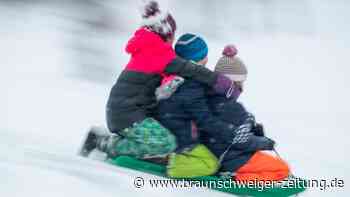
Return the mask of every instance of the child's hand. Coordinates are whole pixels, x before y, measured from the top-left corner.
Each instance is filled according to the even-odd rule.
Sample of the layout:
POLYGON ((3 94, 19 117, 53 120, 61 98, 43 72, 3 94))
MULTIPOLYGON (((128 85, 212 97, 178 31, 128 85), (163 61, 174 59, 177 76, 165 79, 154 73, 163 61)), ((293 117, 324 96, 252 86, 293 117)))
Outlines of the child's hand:
POLYGON ((233 139, 232 144, 235 144, 240 145, 245 144, 251 140, 251 136, 252 138, 254 136, 253 132, 251 132, 252 129, 255 124, 255 118, 252 114, 248 114, 248 116, 243 124, 241 125, 236 129, 235 130, 235 136, 233 139))
POLYGON ((176 91, 178 87, 182 85, 184 83, 184 79, 182 77, 176 76, 170 79, 165 81, 161 86, 157 88, 155 94, 158 101, 160 100, 167 99, 176 91))

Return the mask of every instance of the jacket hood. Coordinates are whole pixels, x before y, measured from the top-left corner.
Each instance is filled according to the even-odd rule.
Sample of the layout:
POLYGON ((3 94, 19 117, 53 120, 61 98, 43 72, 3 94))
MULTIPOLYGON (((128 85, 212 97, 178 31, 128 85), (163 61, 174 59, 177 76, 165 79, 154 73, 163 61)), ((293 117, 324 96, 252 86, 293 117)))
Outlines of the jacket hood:
POLYGON ((126 48, 127 53, 131 54, 131 57, 126 67, 127 70, 136 71, 146 73, 162 73, 167 65, 176 57, 175 51, 169 43, 163 41, 160 36, 144 27, 139 29, 135 32, 133 36, 128 42, 126 48))
POLYGON ((139 29, 134 33, 134 34, 132 38, 128 41, 126 48, 126 52, 132 55, 136 54, 137 53, 151 53, 158 52, 171 49, 172 51, 172 47, 170 44, 163 41, 160 36, 144 27, 139 29))

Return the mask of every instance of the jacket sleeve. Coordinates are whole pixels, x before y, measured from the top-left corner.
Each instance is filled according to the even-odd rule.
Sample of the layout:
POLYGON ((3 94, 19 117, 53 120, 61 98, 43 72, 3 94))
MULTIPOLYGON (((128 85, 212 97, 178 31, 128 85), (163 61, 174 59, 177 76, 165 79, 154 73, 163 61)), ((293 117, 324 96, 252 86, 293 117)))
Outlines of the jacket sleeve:
POLYGON ((185 60, 179 57, 177 57, 169 63, 166 67, 164 71, 165 74, 171 74, 178 75, 182 77, 194 79, 195 80, 212 88, 215 84, 218 76, 218 74, 214 72, 203 66, 199 66, 194 63, 190 61, 185 60))
POLYGON ((187 95, 180 95, 183 99, 183 107, 185 110, 195 122, 199 129, 204 130, 208 133, 212 133, 216 138, 221 138, 220 141, 224 141, 231 142, 235 135, 234 131, 236 128, 234 125, 226 123, 222 121, 213 115, 209 109, 207 102, 206 94, 205 89, 200 83, 195 82, 191 84, 190 89, 193 91, 188 92, 187 95))
POLYGON ((243 124, 234 130, 236 136, 233 138, 232 142, 232 146, 238 149, 249 152, 253 151, 264 150, 272 150, 275 143, 274 141, 266 137, 257 136, 256 137, 252 131, 252 129, 255 125, 256 124, 254 116, 252 114, 248 114, 248 116, 243 124))
POLYGON ((248 142, 244 144, 239 149, 243 150, 245 152, 253 152, 261 150, 273 150, 273 149, 275 142, 272 140, 266 137, 257 136, 253 135, 254 136, 251 136, 248 142))

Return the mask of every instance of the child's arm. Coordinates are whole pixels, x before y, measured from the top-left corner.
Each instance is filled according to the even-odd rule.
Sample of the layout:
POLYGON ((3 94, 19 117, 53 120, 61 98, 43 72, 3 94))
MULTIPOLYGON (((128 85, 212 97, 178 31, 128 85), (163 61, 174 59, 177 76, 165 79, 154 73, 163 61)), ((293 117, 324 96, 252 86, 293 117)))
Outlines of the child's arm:
POLYGON ((164 83, 163 81, 161 85, 161 86, 158 87, 155 92, 156 97, 158 101, 162 100, 167 99, 184 83, 184 78, 177 76, 171 76, 171 78, 169 77, 170 79, 163 78, 164 83), (165 79, 167 80, 164 80, 165 79))
POLYGON ((204 130, 209 133, 213 136, 221 141, 225 141, 232 142, 232 147, 248 152, 251 152, 261 150, 272 150, 275 143, 274 141, 266 137, 261 137, 253 135, 252 129, 256 123, 253 115, 249 114, 248 115, 245 121, 241 126, 237 127, 222 121, 213 115, 209 109, 206 96, 205 89, 200 84, 196 83, 191 84, 192 87, 187 87, 190 91, 183 93, 182 98, 184 98, 184 106, 183 106, 187 113, 189 113, 200 130, 204 130))
POLYGON ((244 151, 249 152, 257 151, 262 150, 273 150, 275 143, 272 139, 265 137, 258 136, 252 135, 250 139, 249 141, 250 141, 244 149, 244 151))
POLYGON ((164 73, 169 75, 173 74, 178 75, 182 77, 189 78, 193 79, 201 83, 213 88, 217 93, 224 95, 226 95, 230 89, 234 85, 230 79, 222 74, 216 73, 203 66, 196 65, 196 64, 190 61, 185 60, 181 58, 177 57, 169 63, 166 67, 164 71, 164 73))
POLYGON ((202 85, 196 82, 189 83, 185 84, 188 91, 182 91, 180 96, 183 101, 183 107, 187 114, 189 114, 189 118, 190 118, 195 122, 197 127, 201 130, 205 130, 205 132, 209 133, 220 141, 226 141, 228 144, 233 139, 235 135, 235 131, 236 127, 233 125, 222 121, 218 118, 213 115, 209 109, 207 102, 207 97, 205 90, 205 86, 202 85))
POLYGON ((238 127, 235 131, 236 135, 233 139, 232 144, 232 146, 238 149, 240 149, 248 152, 262 150, 272 150, 274 146, 275 142, 272 140, 266 137, 259 136, 255 136, 252 130, 254 127, 255 123, 255 119, 253 115, 249 114, 249 115, 243 124, 238 127))

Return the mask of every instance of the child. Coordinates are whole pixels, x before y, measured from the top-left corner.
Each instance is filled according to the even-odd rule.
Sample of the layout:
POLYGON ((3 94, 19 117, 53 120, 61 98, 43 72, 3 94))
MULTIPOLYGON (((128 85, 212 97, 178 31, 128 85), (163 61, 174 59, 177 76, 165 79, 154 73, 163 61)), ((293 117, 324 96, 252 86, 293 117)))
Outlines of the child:
POLYGON ((143 23, 128 42, 126 49, 127 53, 131 54, 131 58, 115 84, 111 90, 107 104, 106 111, 107 125, 112 134, 101 132, 99 129, 93 128, 89 131, 87 136, 80 151, 81 155, 88 156, 93 149, 97 148, 101 151, 107 153, 109 157, 115 157, 119 155, 130 155, 141 159, 170 154, 176 147, 175 137, 165 128, 152 118, 152 113, 157 104, 154 92, 156 88, 160 85, 161 75, 166 74, 176 74, 181 76, 195 79, 202 83, 214 88, 218 93, 225 94, 230 87, 231 81, 223 75, 214 73, 203 67, 199 68, 192 63, 177 57, 171 45, 173 41, 176 28, 176 23, 172 16, 168 13, 162 13, 156 1, 151 1, 146 4, 142 15, 143 23))
MULTIPOLYGON (((212 132, 220 136, 221 133, 234 134, 234 129, 227 123, 222 122, 217 118, 213 116, 209 109, 207 102, 206 90, 207 86, 200 84, 199 82, 189 78, 170 77, 170 79, 165 78, 164 83, 166 83, 157 90, 157 97, 163 99, 159 101, 157 120, 175 135, 178 145, 175 153, 170 155, 167 171, 168 176, 178 178, 210 175, 216 173, 218 166, 218 160, 208 149, 192 137, 192 121, 196 122, 197 126, 212 132), (176 89, 169 98, 165 99, 165 96, 158 95, 172 88, 172 83, 168 84, 168 80, 178 83, 184 83, 176 89)), ((204 40, 199 36, 191 34, 185 34, 180 37, 175 46, 175 50, 178 56, 197 63, 197 67, 204 67, 207 62, 208 47, 204 40)))
MULTIPOLYGON (((220 140, 221 138, 212 133, 204 130, 200 130, 201 136, 201 142, 207 146, 216 156, 220 158, 221 164, 220 173, 235 177, 235 180, 242 181, 252 180, 273 181, 277 181, 282 180, 288 176, 289 172, 289 168, 287 164, 280 159, 259 150, 272 150, 275 142, 265 137, 262 125, 256 124, 253 116, 247 112, 243 106, 234 99, 230 99, 214 93, 211 93, 208 98, 210 108, 214 115, 224 122, 237 126, 236 132, 242 134, 238 140, 242 141, 246 138, 247 143, 241 143, 238 147, 234 144, 236 139, 229 143, 220 140)), ((216 64, 215 71, 222 73, 231 79, 237 84, 243 85, 247 75, 247 69, 243 62, 236 56, 237 50, 233 45, 229 45, 223 50, 223 55, 216 64)))

